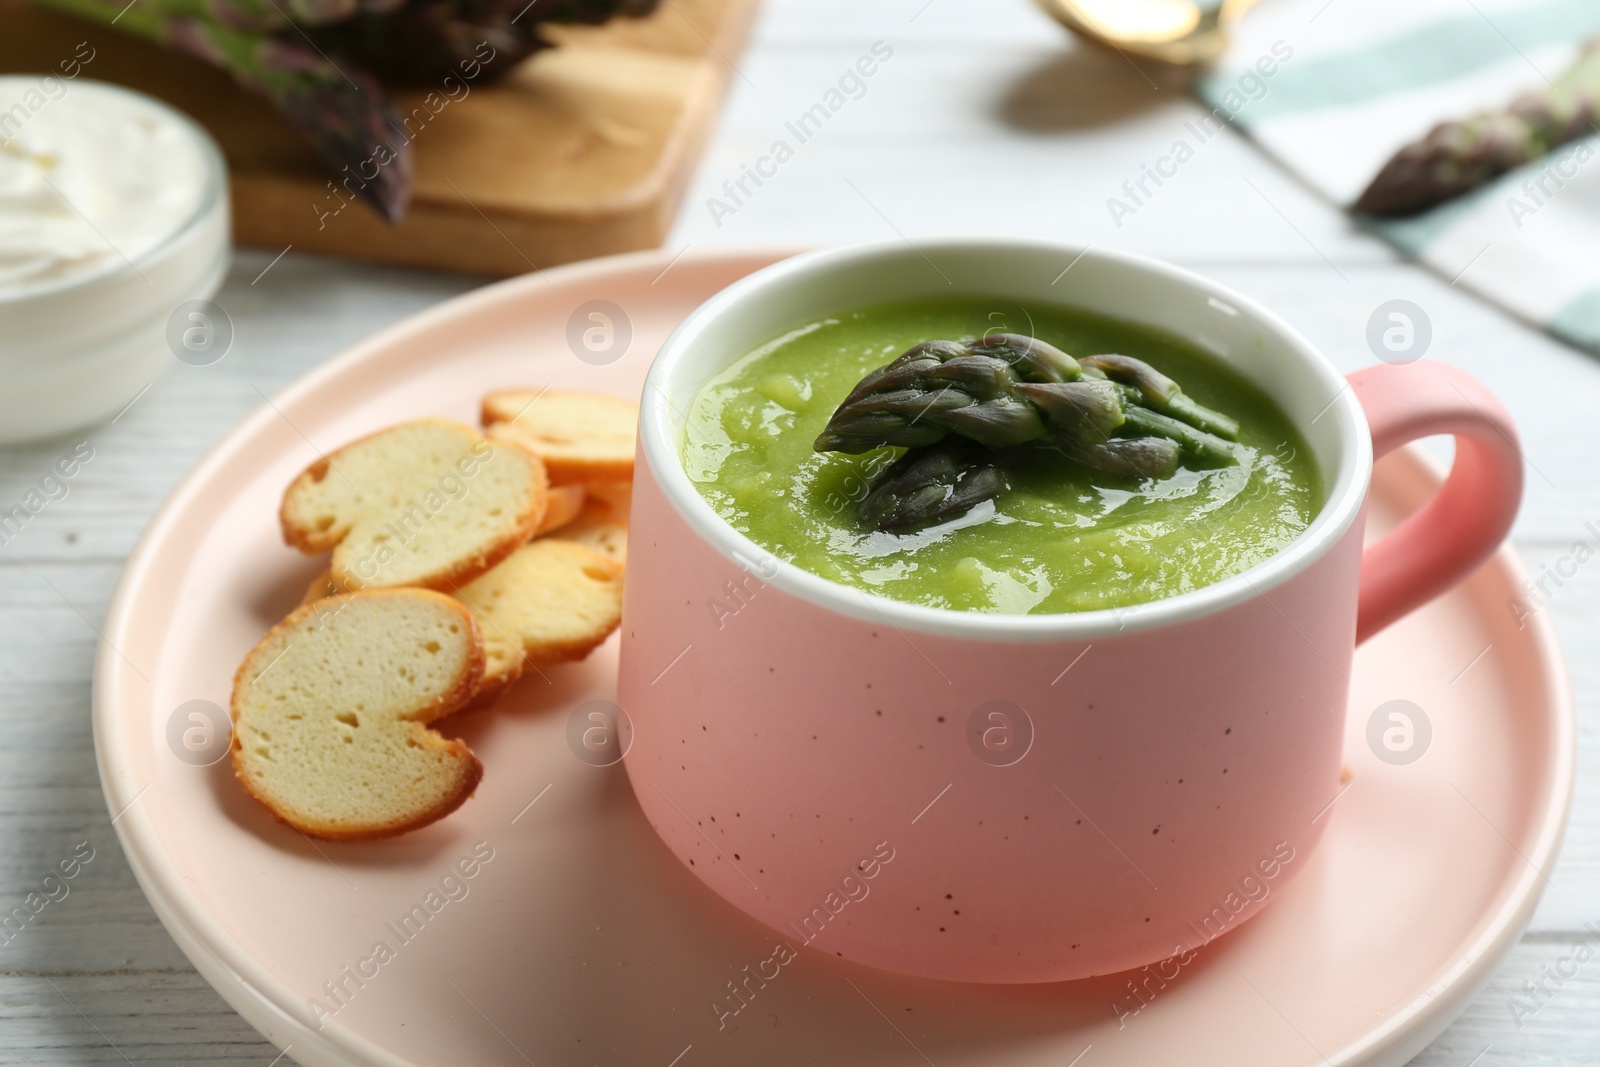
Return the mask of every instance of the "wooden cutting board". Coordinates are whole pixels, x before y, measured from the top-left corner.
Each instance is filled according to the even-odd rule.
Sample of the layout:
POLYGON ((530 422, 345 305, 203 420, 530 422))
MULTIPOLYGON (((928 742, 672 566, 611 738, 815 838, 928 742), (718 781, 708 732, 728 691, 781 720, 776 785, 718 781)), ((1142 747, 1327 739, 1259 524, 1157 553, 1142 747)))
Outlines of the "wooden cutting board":
MULTIPOLYGON (((82 76, 128 85, 170 102, 205 125, 221 145, 231 168, 235 239, 242 244, 321 252, 375 261, 505 275, 593 256, 658 246, 665 237, 710 130, 755 12, 756 0, 663 0, 655 15, 598 26, 550 26, 546 34, 561 46, 536 54, 494 87, 477 87, 430 116, 415 134, 415 193, 405 223, 393 228, 366 204, 340 201, 314 156, 268 105, 238 89, 225 73, 102 27, 10 0, 0 0, 0 73, 52 71, 86 39, 97 52, 82 76)), ((403 113, 423 105, 424 92, 395 94, 403 113)))

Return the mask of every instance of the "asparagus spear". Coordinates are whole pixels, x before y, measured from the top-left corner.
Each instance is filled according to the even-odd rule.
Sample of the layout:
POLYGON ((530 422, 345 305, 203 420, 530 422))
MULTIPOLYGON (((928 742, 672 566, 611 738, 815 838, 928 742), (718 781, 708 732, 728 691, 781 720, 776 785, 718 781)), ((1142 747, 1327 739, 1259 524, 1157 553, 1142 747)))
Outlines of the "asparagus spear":
MULTIPOLYGON (((1075 383, 1022 383, 1016 389, 1048 415, 1057 442, 1073 450, 1074 458, 1106 474, 1117 473, 1108 467, 1122 465, 1125 461, 1093 446, 1110 444, 1112 430, 1130 432, 1133 437, 1160 437, 1171 441, 1182 454, 1193 461, 1211 466, 1230 465, 1236 458, 1230 442, 1186 422, 1140 406, 1138 391, 1108 382, 1084 381, 1075 383), (1107 459, 1107 466, 1100 466, 1092 460, 1101 455, 1107 459)), ((1204 408, 1208 416, 1226 418, 1204 408)), ((1146 454, 1153 461, 1156 453, 1146 454)))
MULTIPOLYGON (((530 5, 529 0, 411 0, 392 12, 367 12, 310 30, 310 36, 322 51, 354 60, 392 85, 438 86, 448 77, 461 78, 464 70, 471 69, 476 77, 501 75, 548 44, 537 34, 539 22, 548 20, 547 9, 556 14, 549 0, 540 0, 530 5)), ((599 6, 615 9, 614 1, 599 6)))
POLYGON ((1114 438, 1101 442, 1085 445, 1059 441, 1058 445, 1067 457, 1085 466, 1116 477, 1141 479, 1170 477, 1178 468, 1181 448, 1175 440, 1154 436, 1114 438))
POLYGON ((1232 452, 1224 438, 1238 435, 1237 422, 1192 401, 1172 381, 1143 362, 1126 356, 1095 356, 1081 364, 1049 345, 1015 335, 999 335, 969 343, 941 340, 920 343, 884 367, 867 374, 838 407, 815 443, 816 450, 859 453, 886 446, 920 447, 935 443, 953 433, 990 447, 1005 447, 1053 437, 1065 437, 1081 447, 1104 442, 1118 430, 1132 430, 1134 436, 1163 436, 1175 441, 1193 458, 1209 462, 1231 462, 1232 452))
POLYGON ((1016 388, 1021 395, 1042 410, 1059 436, 1086 445, 1105 441, 1128 421, 1122 393, 1114 385, 1103 381, 1078 381, 1055 383, 1020 383, 1016 388))
POLYGON ((1393 217, 1412 215, 1478 187, 1583 136, 1600 130, 1600 39, 1586 44, 1576 62, 1548 88, 1523 94, 1504 109, 1481 112, 1464 120, 1441 123, 1420 140, 1404 147, 1385 164, 1353 206, 1356 211, 1378 216, 1393 217))
POLYGON ((998 333, 985 336, 972 342, 969 347, 973 350, 1001 358, 1026 380, 1038 382, 1056 382, 1073 381, 1081 376, 1082 370, 1077 361, 1061 350, 1036 338, 1010 333, 998 333))
POLYGON ((912 529, 951 518, 1005 491, 1000 450, 1030 443, 1052 448, 1070 461, 1115 478, 1160 478, 1172 475, 1183 457, 1203 466, 1235 464, 1238 422, 1191 400, 1173 380, 1142 361, 1121 355, 1092 356, 1080 361, 1036 339, 1004 334, 967 342, 936 340, 916 345, 889 364, 867 374, 841 403, 814 444, 815 450, 859 453, 889 445, 910 449, 875 479, 857 514, 869 527, 891 531, 912 529))
POLYGON ((228 71, 241 87, 270 101, 312 148, 340 186, 372 204, 393 223, 401 219, 410 200, 413 160, 402 118, 374 75, 400 83, 440 86, 448 74, 463 75, 463 63, 475 63, 474 77, 501 75, 545 43, 536 32, 539 22, 602 22, 613 15, 646 15, 660 0, 136 0, 35 0, 43 4, 196 56, 228 71))
POLYGON ((916 345, 891 363, 867 375, 842 402, 815 443, 816 450, 860 453, 887 445, 920 446, 935 443, 953 431, 986 445, 1004 446, 1036 439, 1046 432, 1038 412, 1014 391, 1021 378, 1003 357, 956 342, 937 340, 916 345))
MULTIPOLYGON (((257 28, 239 28, 194 13, 205 10, 210 0, 143 0, 126 8, 115 0, 39 0, 49 6, 106 22, 122 13, 116 24, 124 31, 202 59, 228 71, 242 88, 266 98, 310 145, 328 170, 343 179, 346 189, 369 202, 394 223, 403 217, 411 192, 412 158, 408 142, 396 133, 402 128, 399 114, 373 77, 352 64, 337 65, 292 31, 282 36, 257 28)), ((226 0, 240 16, 248 15, 254 0, 226 0)), ((309 11, 314 4, 332 5, 333 0, 301 0, 300 7, 309 11)), ((331 6, 322 7, 323 16, 332 16, 331 6)))
POLYGON ((878 475, 857 507, 858 516, 869 526, 880 531, 905 532, 930 525, 964 514, 982 501, 996 498, 1006 487, 1005 477, 993 459, 993 454, 964 441, 952 440, 910 450, 878 475))
POLYGON ((1100 373, 1110 380, 1128 385, 1138 390, 1145 405, 1179 419, 1209 433, 1232 440, 1237 438, 1240 428, 1236 420, 1197 404, 1183 392, 1177 383, 1143 361, 1117 354, 1105 354, 1087 357, 1082 362, 1088 373, 1100 373))

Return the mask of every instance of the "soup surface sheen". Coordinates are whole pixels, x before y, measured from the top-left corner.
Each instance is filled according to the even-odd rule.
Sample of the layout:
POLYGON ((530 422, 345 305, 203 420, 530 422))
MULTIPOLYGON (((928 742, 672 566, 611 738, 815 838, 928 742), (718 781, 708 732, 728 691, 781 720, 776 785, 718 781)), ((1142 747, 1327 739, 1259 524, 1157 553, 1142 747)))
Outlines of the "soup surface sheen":
POLYGON ((1279 552, 1310 524, 1322 502, 1321 479, 1308 446, 1272 400, 1221 361, 1179 338, 1083 311, 976 297, 875 305, 808 324, 762 345, 707 383, 689 410, 683 466, 714 511, 773 555, 830 580, 906 602, 941 608, 1008 614, 1072 612, 1134 605, 1181 594, 1243 571, 1279 552), (1240 463, 1202 471, 1183 466, 1171 478, 1130 481, 1094 474, 1055 453, 1041 450, 1010 474, 1009 491, 942 525, 904 534, 877 532, 861 522, 855 510, 874 474, 904 450, 886 448, 859 455, 814 452, 813 442, 836 407, 861 377, 923 340, 976 338, 986 332, 1010 331, 1038 337, 1075 356, 1117 352, 1144 360, 1179 383, 1187 395, 1240 421, 1240 463))

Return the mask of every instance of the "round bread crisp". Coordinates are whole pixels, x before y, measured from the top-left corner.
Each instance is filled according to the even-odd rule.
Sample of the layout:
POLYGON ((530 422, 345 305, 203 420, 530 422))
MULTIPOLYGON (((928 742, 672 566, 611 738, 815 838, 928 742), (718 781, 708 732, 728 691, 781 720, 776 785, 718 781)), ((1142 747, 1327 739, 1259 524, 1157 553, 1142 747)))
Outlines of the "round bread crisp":
POLYGON ((585 486, 581 484, 551 486, 548 493, 548 504, 545 516, 536 530, 534 536, 543 536, 568 524, 578 517, 582 509, 586 496, 585 486))
POLYGON ((583 659, 620 625, 624 565, 591 548, 554 536, 531 541, 487 574, 460 588, 457 595, 480 621, 486 653, 486 667, 477 705, 491 699, 523 673, 524 669, 583 659))
POLYGON ((560 529, 555 536, 562 540, 571 541, 596 550, 620 562, 625 562, 627 553, 628 528, 626 510, 619 514, 616 505, 607 502, 603 496, 591 492, 577 518, 560 529))
POLYGON ((300 601, 298 606, 304 606, 325 598, 341 595, 345 592, 334 583, 330 572, 324 571, 315 577, 309 584, 300 601))
POLYGON ((598 498, 609 506, 614 520, 624 526, 628 524, 631 510, 632 482, 615 482, 595 483, 588 488, 588 495, 598 498))
POLYGON ((548 482, 541 463, 513 441, 490 442, 470 427, 447 419, 421 419, 380 431, 343 447, 309 467, 287 488, 279 514, 286 542, 310 554, 332 550, 331 579, 341 590, 415 586, 446 590, 481 575, 525 542, 539 527, 547 511, 548 482))
POLYGON ((323 599, 301 607, 272 629, 246 658, 236 674, 232 699, 234 772, 243 787, 278 818, 311 837, 337 841, 368 840, 396 835, 427 825, 459 807, 473 792, 483 775, 479 761, 461 741, 444 738, 427 725, 465 705, 477 689, 484 670, 484 650, 477 623, 463 604, 442 594, 417 588, 361 592, 323 599))
POLYGON ((629 481, 632 477, 638 409, 635 403, 608 395, 550 389, 498 391, 484 397, 481 417, 491 439, 518 441, 545 463, 552 484, 629 481))
MULTIPOLYGON (((560 535, 531 541, 481 577, 459 588, 453 596, 468 608, 479 625, 485 653, 485 668, 478 689, 467 709, 487 707, 530 666, 541 667, 584 658, 620 625, 622 588, 625 566, 620 559, 560 535)), ((326 572, 311 581, 301 601, 302 606, 340 595, 326 572)))

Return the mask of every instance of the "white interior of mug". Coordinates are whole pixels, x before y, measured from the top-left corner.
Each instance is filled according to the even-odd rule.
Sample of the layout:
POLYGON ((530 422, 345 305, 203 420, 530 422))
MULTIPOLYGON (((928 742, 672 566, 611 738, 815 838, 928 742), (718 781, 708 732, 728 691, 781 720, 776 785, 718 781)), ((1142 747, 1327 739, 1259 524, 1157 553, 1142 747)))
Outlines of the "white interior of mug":
POLYGON ((1312 449, 1326 488, 1324 504, 1311 526, 1286 548, 1254 568, 1198 590, 1137 606, 1079 613, 1003 615, 935 608, 901 602, 837 584, 782 561, 763 568, 762 578, 793 594, 846 614, 925 632, 994 640, 1082 640, 1184 620, 1246 600, 1296 574, 1342 535, 1359 512, 1372 466, 1370 438, 1357 398, 1337 370, 1291 327, 1257 304, 1187 271, 1143 257, 1054 242, 988 238, 942 238, 869 242, 806 253, 767 267, 728 287, 692 313, 663 345, 651 369, 643 398, 640 432, 644 456, 667 497, 692 528, 735 562, 765 561, 770 555, 716 514, 683 471, 681 457, 687 414, 707 380, 753 349, 796 326, 878 302, 957 294, 1007 297, 1018 302, 1080 308, 1177 334, 1214 355, 1267 392, 1295 424, 1312 449))

